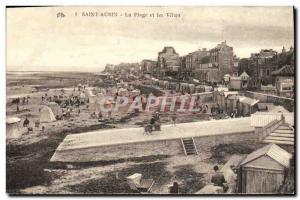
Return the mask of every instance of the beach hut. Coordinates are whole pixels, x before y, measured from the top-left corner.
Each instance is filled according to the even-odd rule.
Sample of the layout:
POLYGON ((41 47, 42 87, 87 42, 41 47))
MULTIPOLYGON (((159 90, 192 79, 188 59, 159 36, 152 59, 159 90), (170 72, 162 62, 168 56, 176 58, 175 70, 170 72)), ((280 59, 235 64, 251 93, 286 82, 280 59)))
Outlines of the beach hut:
POLYGON ((221 85, 219 85, 213 89, 215 90, 213 91, 218 91, 219 92, 224 91, 225 92, 229 91, 229 88, 225 86, 221 85))
POLYGON ((230 89, 239 90, 241 89, 241 84, 242 82, 241 77, 231 77, 229 83, 229 85, 230 89))
POLYGON ((96 95, 94 95, 92 89, 91 88, 87 88, 85 92, 86 95, 89 100, 90 105, 91 104, 94 104, 96 100, 96 95))
POLYGON ((268 105, 265 103, 258 103, 257 106, 258 107, 258 111, 268 111, 268 105))
POLYGON ((92 93, 89 97, 89 104, 95 104, 97 99, 97 96, 93 94, 92 93))
POLYGON ((20 127, 21 119, 16 117, 11 117, 6 119, 6 136, 8 139, 13 138, 17 138, 21 137, 22 133, 20 127))
POLYGON ((244 71, 240 76, 242 80, 248 80, 250 78, 248 74, 244 71))
POLYGON ((243 96, 239 96, 239 104, 238 108, 241 115, 244 116, 249 115, 257 111, 258 109, 257 102, 258 104, 259 100, 246 97, 243 96))
POLYGON ((118 95, 121 96, 128 96, 128 90, 124 88, 120 88, 118 91, 118 95))
POLYGON ((180 83, 180 92, 187 92, 188 87, 189 89, 189 84, 187 83, 180 83))
POLYGON ((134 97, 135 96, 139 96, 141 92, 139 91, 141 90, 136 89, 132 91, 131 90, 130 95, 134 97))
POLYGON ((203 85, 197 85, 195 88, 195 92, 197 93, 201 93, 205 91, 205 89, 203 85))
POLYGON ((174 82, 170 82, 170 84, 169 85, 171 90, 177 90, 178 88, 177 89, 178 83, 174 82))
POLYGON ((163 87, 164 85, 164 81, 163 80, 159 80, 158 82, 160 87, 163 87))
POLYGON ((40 122, 52 122, 56 121, 55 114, 54 116, 53 112, 50 107, 46 106, 42 106, 40 110, 40 122))
POLYGON ((169 82, 168 81, 164 81, 163 84, 163 85, 165 89, 169 89, 169 82))
POLYGON ((285 172, 289 167, 290 160, 292 155, 283 149, 278 146, 274 144, 270 144, 266 146, 253 152, 246 156, 246 158, 242 160, 239 166, 238 179, 239 192, 243 193, 252 194, 258 194, 265 193, 272 194, 276 193, 282 184, 284 180, 285 176, 285 172))
POLYGON ((194 93, 195 91, 195 85, 193 84, 189 84, 189 89, 190 93, 194 93))
POLYGON ((229 83, 231 76, 229 74, 225 74, 223 78, 225 83, 229 83))
POLYGON ((86 98, 86 95, 83 93, 82 92, 79 96, 81 102, 85 102, 86 98))

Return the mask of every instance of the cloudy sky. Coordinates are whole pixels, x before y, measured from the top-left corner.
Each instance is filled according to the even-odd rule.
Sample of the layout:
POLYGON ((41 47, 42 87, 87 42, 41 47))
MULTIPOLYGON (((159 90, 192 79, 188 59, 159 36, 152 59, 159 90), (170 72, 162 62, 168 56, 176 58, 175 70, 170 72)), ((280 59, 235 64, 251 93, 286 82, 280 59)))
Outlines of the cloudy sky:
POLYGON ((7 70, 36 71, 101 71, 107 63, 117 64, 121 62, 139 62, 143 59, 156 59, 158 52, 162 50, 164 46, 173 46, 181 56, 201 48, 212 48, 222 41, 226 40, 228 45, 232 46, 236 55, 240 57, 249 57, 251 52, 257 52, 263 48, 272 48, 276 50, 281 50, 283 46, 289 47, 294 44, 293 15, 293 7, 288 7, 93 7, 47 7, 43 8, 7 8, 7 70), (100 14, 117 13, 115 17, 105 17, 100 14), (66 17, 60 19, 55 15, 59 12, 63 12, 66 17), (180 17, 167 17, 166 13, 180 14, 180 17), (86 16, 86 12, 97 12, 98 16, 86 16), (145 18, 134 16, 134 13, 147 14, 145 18), (164 17, 157 17, 157 13, 162 14, 164 17), (151 17, 152 12, 155 17, 151 17))

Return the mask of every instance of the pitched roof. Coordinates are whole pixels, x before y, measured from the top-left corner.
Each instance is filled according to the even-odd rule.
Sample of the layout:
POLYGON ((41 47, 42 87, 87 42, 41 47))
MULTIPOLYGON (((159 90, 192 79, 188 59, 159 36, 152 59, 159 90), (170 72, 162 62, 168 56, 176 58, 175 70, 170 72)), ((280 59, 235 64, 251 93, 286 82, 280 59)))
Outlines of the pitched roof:
POLYGON ((295 74, 294 71, 294 67, 293 67, 289 65, 286 65, 281 68, 277 70, 272 72, 272 75, 283 76, 293 76, 295 74))
POLYGON ((238 95, 238 92, 236 91, 225 91, 223 92, 225 97, 227 97, 229 95, 238 95))
POLYGON ((281 112, 286 113, 291 113, 282 106, 278 105, 279 106, 275 106, 272 110, 271 108, 270 112, 277 113, 281 112))
POLYGON ((262 148, 255 151, 251 153, 242 161, 240 165, 244 165, 264 155, 266 155, 285 167, 289 167, 289 161, 292 156, 291 154, 286 151, 275 144, 270 144, 266 146, 265 146, 262 148))
POLYGON ((21 121, 21 119, 17 117, 9 117, 11 118, 7 118, 6 121, 7 124, 11 124, 16 123, 21 121))
POLYGON ((249 76, 245 71, 239 76, 242 77, 249 77, 249 76))
POLYGON ((259 101, 260 100, 250 98, 248 97, 241 97, 240 100, 241 103, 244 103, 249 105, 252 106, 258 103, 259 101))
POLYGON ((226 98, 228 95, 228 99, 237 100, 238 100, 242 103, 247 104, 251 106, 252 106, 258 103, 259 101, 259 100, 243 96, 238 95, 234 93, 229 93, 226 95, 224 94, 226 98))

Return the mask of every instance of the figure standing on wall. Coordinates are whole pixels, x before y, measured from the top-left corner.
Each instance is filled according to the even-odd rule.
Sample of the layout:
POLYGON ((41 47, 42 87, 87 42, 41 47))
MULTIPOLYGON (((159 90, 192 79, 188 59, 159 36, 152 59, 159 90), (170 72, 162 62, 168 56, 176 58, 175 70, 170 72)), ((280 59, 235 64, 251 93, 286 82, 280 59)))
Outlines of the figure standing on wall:
POLYGON ((176 126, 176 120, 177 118, 176 113, 172 113, 174 114, 171 116, 172 121, 172 125, 175 126, 176 126))

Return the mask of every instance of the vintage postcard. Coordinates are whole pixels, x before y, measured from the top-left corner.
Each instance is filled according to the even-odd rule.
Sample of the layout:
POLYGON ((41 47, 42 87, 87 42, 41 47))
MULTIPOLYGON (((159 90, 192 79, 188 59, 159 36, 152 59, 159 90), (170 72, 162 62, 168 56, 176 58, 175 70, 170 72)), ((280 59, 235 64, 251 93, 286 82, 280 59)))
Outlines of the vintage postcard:
POLYGON ((275 7, 267 6, 261 7, 147 6, 77 6, 11 7, 6 8, 6 192, 10 195, 251 195, 292 195, 296 194, 295 183, 295 80, 294 10, 293 6, 275 7))

